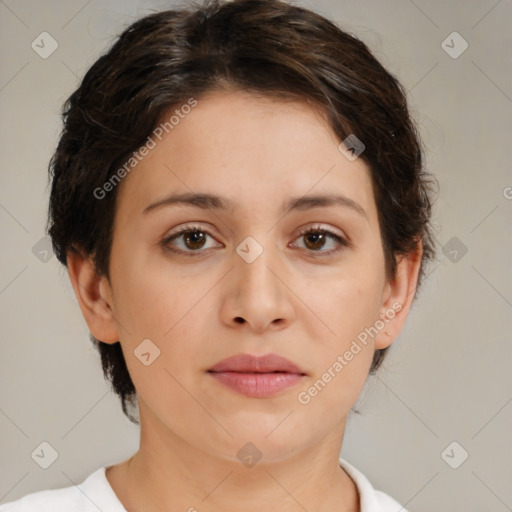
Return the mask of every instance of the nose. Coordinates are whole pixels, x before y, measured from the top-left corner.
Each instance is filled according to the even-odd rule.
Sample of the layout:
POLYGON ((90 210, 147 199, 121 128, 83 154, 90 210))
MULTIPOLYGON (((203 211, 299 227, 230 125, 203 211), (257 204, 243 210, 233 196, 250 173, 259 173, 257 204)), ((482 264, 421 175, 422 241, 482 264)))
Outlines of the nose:
POLYGON ((236 253, 233 256, 235 263, 235 267, 229 274, 229 280, 223 300, 221 313, 222 321, 233 328, 242 328, 249 329, 254 333, 261 334, 268 330, 281 330, 294 321, 294 310, 292 300, 293 294, 286 282, 286 277, 284 269, 270 249, 265 249, 255 260, 249 263, 236 253))

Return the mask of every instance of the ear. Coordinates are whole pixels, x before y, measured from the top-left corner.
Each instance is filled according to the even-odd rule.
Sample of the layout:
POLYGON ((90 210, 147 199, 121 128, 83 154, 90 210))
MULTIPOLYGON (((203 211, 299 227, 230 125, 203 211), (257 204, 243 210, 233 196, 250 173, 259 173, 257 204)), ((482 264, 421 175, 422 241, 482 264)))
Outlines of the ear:
POLYGON ((391 345, 393 341, 397 338, 404 325, 412 304, 417 287, 423 249, 421 241, 419 241, 416 250, 400 258, 397 264, 396 278, 392 281, 387 281, 384 288, 381 315, 381 320, 385 325, 379 332, 375 339, 375 349, 384 349, 391 345))
POLYGON ((67 264, 69 277, 83 315, 91 333, 95 338, 103 342, 111 344, 119 341, 118 333, 112 307, 113 305, 111 288, 106 277, 98 275, 90 259, 83 256, 81 252, 75 252, 69 251, 67 257, 67 264))

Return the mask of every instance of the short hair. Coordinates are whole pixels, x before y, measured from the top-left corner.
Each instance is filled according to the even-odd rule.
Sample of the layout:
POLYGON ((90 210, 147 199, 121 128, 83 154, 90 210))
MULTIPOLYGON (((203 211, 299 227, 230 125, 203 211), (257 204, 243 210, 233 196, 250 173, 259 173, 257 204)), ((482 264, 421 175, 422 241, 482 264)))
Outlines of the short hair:
MULTIPOLYGON (((95 194, 147 139, 164 115, 189 100, 216 90, 238 90, 283 101, 300 101, 321 108, 331 129, 342 142, 351 134, 364 143, 364 151, 360 156, 369 168, 376 203, 388 278, 395 276, 398 256, 413 253, 421 241, 423 249, 417 287, 424 279, 426 263, 435 256, 435 246, 430 222, 433 185, 438 181, 424 169, 422 143, 408 108, 405 90, 396 78, 382 66, 363 42, 317 13, 279 0, 236 0, 224 3, 218 0, 191 3, 187 7, 150 14, 134 22, 88 70, 79 86, 66 101, 62 110, 63 127, 57 147, 49 163, 51 183, 47 228, 57 259, 67 267, 67 253, 78 251, 92 259, 96 272, 110 281, 109 267, 117 192, 117 186, 102 200, 95 194)), ((134 405, 136 391, 128 371, 120 343, 108 344, 89 336, 100 353, 104 375, 120 398, 123 411, 132 422, 139 423, 128 411, 127 404, 134 405)), ((369 373, 374 373, 381 364, 387 349, 377 349, 369 373)))

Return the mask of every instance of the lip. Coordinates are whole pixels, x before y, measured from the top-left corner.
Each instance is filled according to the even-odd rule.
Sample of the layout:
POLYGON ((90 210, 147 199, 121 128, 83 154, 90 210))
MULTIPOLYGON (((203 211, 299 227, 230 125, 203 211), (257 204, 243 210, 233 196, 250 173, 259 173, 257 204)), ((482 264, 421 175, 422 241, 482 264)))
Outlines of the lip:
POLYGON ((297 384, 307 374, 294 363, 283 357, 273 354, 269 354, 259 357, 246 354, 240 354, 221 361, 207 371, 219 382, 237 392, 250 397, 261 398, 273 396, 297 384))
POLYGON ((282 372, 298 374, 305 374, 305 372, 295 364, 287 359, 279 355, 270 353, 262 356, 255 356, 248 354, 239 354, 221 361, 207 371, 214 372, 229 372, 252 373, 259 373, 282 372))

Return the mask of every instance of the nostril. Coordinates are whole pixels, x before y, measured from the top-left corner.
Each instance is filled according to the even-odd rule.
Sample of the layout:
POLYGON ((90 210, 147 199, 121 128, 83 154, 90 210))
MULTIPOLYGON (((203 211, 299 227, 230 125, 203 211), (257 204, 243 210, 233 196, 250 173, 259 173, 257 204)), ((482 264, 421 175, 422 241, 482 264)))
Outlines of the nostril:
POLYGON ((244 323, 245 321, 244 319, 240 317, 236 317, 235 320, 238 323, 244 323))

